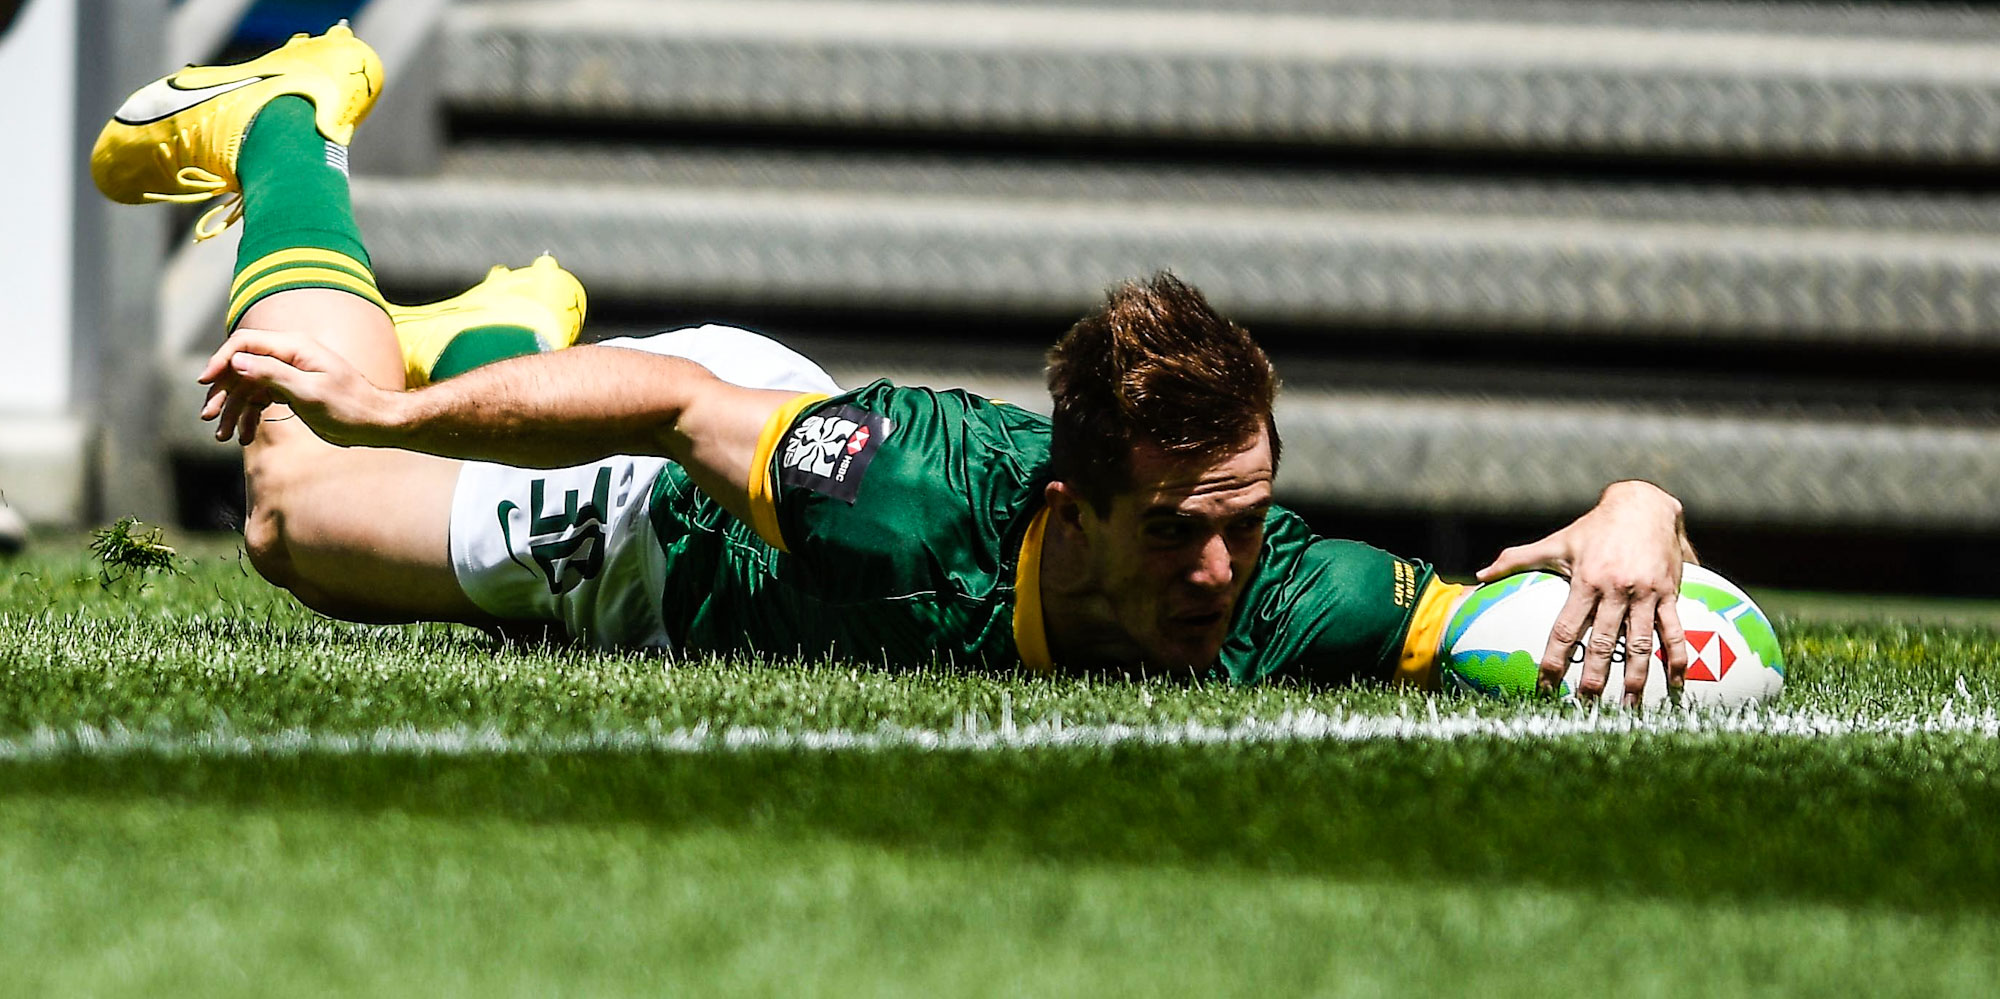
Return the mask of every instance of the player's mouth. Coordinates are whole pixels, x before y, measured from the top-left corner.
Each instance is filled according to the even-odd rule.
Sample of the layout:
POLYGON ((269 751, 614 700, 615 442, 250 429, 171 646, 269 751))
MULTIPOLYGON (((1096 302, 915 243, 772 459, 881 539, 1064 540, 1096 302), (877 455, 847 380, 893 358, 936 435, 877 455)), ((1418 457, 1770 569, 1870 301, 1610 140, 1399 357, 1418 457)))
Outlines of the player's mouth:
POLYGON ((1168 625, 1175 630, 1187 632, 1206 632, 1218 626, 1226 617, 1226 609, 1210 610, 1178 613, 1168 617, 1168 625))

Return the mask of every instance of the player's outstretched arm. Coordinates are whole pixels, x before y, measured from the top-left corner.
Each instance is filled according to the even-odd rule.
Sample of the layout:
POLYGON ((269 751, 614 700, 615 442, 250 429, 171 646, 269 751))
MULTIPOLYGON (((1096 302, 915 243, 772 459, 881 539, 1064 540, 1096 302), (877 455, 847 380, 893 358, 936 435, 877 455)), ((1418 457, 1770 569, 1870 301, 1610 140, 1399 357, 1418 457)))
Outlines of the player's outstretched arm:
POLYGON ((1593 699, 1607 687, 1610 662, 1621 632, 1628 639, 1623 702, 1636 705, 1643 694, 1655 631, 1665 646, 1669 686, 1680 686, 1687 670, 1687 650, 1677 608, 1682 562, 1699 563, 1685 532, 1680 502, 1653 483, 1631 480, 1608 485, 1594 508, 1563 529, 1533 543, 1506 549, 1477 575, 1483 583, 1528 570, 1554 571, 1571 579, 1570 596, 1556 620, 1540 663, 1540 684, 1546 691, 1560 684, 1575 645, 1589 629, 1579 693, 1593 699))
POLYGON ((303 334, 239 329, 214 353, 199 379, 211 389, 201 417, 218 422, 217 440, 254 439, 259 414, 269 403, 284 403, 321 437, 337 445, 392 447, 444 456, 532 467, 565 467, 617 454, 660 455, 679 462, 705 491, 738 516, 748 516, 748 475, 765 422, 796 393, 742 388, 719 380, 703 366, 684 359, 615 348, 582 347, 495 363, 413 392, 379 389, 339 356, 303 334))

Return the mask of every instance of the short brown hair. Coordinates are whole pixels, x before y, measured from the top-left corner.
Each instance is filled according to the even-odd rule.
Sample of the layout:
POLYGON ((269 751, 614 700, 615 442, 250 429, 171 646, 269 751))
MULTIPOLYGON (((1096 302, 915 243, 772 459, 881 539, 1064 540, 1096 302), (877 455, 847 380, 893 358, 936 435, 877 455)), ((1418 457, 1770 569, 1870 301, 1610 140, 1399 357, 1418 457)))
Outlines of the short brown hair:
POLYGON ((1054 406, 1050 466, 1055 479, 1077 486, 1086 500, 1103 511, 1114 494, 1129 488, 1133 446, 1148 443, 1172 454, 1201 459, 1227 454, 1249 443, 1260 429, 1268 430, 1274 466, 1281 446, 1272 411, 1278 383, 1269 359, 1245 329, 1217 315, 1198 290, 1164 271, 1143 282, 1129 281, 1109 290, 1105 306, 1075 323, 1049 351, 1047 379, 1054 406))

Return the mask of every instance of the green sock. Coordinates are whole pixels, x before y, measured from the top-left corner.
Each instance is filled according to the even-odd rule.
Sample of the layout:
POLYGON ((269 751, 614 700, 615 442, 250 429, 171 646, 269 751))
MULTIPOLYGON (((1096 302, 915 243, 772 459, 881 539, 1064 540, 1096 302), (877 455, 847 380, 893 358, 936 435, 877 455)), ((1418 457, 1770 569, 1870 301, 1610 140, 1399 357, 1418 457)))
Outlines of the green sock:
POLYGON ((329 288, 349 292, 385 308, 353 215, 346 171, 347 147, 326 140, 316 129, 313 104, 303 98, 289 95, 272 100, 259 113, 243 138, 236 168, 243 195, 244 227, 229 304, 227 328, 233 328, 246 310, 267 295, 299 288, 329 288))
POLYGON ((450 340, 431 367, 427 377, 434 383, 497 361, 541 352, 545 349, 536 334, 526 327, 510 325, 491 325, 468 329, 458 333, 450 340))

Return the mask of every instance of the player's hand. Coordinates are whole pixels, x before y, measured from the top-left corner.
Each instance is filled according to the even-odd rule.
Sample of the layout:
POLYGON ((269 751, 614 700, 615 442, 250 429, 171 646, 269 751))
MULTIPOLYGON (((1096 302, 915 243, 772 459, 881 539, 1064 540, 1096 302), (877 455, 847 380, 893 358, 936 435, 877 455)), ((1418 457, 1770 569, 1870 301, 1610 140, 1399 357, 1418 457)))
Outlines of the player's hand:
POLYGON ((305 334, 239 328, 214 352, 197 380, 210 387, 200 418, 217 422, 216 439, 224 442, 235 436, 246 445, 254 441, 263 410, 274 402, 287 404, 321 438, 342 446, 387 443, 384 438, 398 394, 377 388, 341 356, 305 334))
POLYGON ((1543 690, 1556 690, 1568 668, 1573 648, 1589 628, 1578 695, 1591 700, 1603 693, 1621 633, 1625 637, 1623 704, 1630 706, 1641 704, 1656 633, 1664 647, 1669 687, 1678 688, 1684 682, 1688 661, 1684 633, 1677 610, 1682 563, 1695 558, 1686 538, 1679 501, 1658 487, 1638 480, 1609 485, 1594 508, 1566 527, 1539 541, 1506 549, 1477 576, 1483 583, 1537 568, 1570 578, 1569 598, 1556 620, 1540 664, 1539 684, 1543 690))

